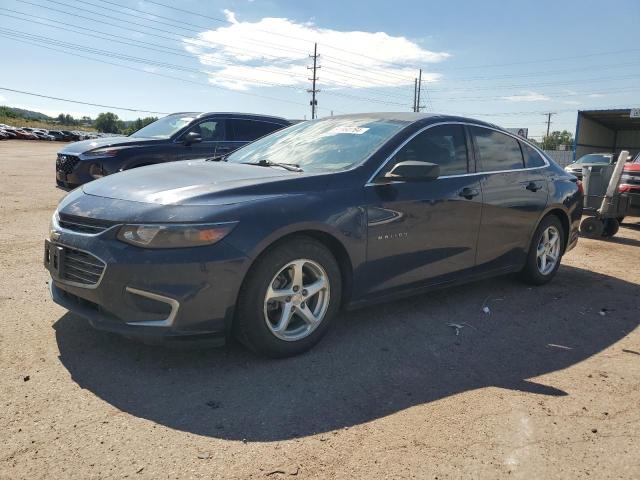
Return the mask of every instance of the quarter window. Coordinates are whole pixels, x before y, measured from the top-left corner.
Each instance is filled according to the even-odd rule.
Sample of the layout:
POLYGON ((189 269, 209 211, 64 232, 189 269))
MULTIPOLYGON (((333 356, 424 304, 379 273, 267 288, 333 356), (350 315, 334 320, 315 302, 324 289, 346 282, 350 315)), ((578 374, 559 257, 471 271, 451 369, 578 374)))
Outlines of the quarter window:
POLYGON ((278 129, 282 128, 282 125, 266 122, 250 120, 231 119, 227 121, 232 140, 237 141, 252 141, 262 137, 278 129))
POLYGON ((479 127, 471 127, 479 155, 480 159, 480 170, 486 172, 507 170, 522 169, 524 166, 523 157, 518 140, 512 137, 497 131, 479 127))
POLYGON ((468 156, 463 125, 453 125, 441 125, 430 128, 419 134, 406 144, 395 156, 390 168, 397 163, 405 161, 421 161, 440 165, 440 176, 463 174, 468 173, 468 156))
POLYGON ((545 163, 541 155, 535 149, 530 146, 526 144, 521 142, 522 151, 524 155, 525 163, 525 168, 530 168, 541 167, 545 165, 545 163))

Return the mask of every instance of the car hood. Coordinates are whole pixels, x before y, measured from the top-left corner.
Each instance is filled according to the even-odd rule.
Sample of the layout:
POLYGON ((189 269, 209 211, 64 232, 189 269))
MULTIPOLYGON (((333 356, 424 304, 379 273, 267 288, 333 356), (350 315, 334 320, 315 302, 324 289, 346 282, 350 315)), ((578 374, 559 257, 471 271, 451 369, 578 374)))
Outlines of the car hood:
POLYGON ((312 177, 298 172, 292 172, 274 167, 264 167, 252 165, 197 160, 174 162, 148 166, 118 173, 83 185, 82 190, 85 194, 120 200, 164 205, 177 204, 193 205, 204 204, 229 204, 252 200, 274 194, 290 193, 294 189, 290 182, 312 177))
POLYGON ((65 154, 78 155, 98 148, 116 146, 125 146, 148 145, 166 142, 166 140, 161 140, 150 138, 142 138, 126 137, 110 137, 87 140, 79 141, 71 143, 64 147, 59 153, 65 154))

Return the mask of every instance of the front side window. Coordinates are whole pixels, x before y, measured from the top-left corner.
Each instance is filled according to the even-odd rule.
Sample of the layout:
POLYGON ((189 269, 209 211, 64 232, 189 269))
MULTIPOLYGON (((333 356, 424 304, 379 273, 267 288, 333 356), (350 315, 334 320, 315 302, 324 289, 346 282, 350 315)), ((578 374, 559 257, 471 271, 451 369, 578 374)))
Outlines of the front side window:
POLYGON ((187 133, 191 132, 195 132, 199 134, 204 142, 209 141, 217 141, 222 140, 222 129, 221 122, 212 120, 208 120, 200 123, 191 128, 187 133))
POLYGON ((523 158, 519 143, 515 138, 497 131, 481 127, 472 126, 471 128, 477 148, 480 159, 480 171, 487 172, 509 170, 522 169, 524 165, 523 158))
POLYGON ((440 166, 440 175, 444 176, 464 174, 468 173, 468 158, 464 127, 460 125, 441 125, 429 128, 415 137, 397 152, 390 164, 389 169, 399 162, 410 161, 419 161, 433 163, 440 166))
POLYGON ((282 128, 282 125, 260 121, 250 120, 231 119, 227 121, 227 129, 230 135, 230 139, 236 141, 252 141, 269 134, 276 130, 282 128))

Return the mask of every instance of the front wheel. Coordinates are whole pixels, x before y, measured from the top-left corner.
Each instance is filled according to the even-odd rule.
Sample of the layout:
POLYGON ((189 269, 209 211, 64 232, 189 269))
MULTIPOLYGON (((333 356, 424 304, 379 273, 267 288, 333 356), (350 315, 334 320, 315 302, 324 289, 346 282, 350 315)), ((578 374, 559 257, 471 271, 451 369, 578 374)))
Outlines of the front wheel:
POLYGON ((237 337, 245 346, 258 353, 272 357, 285 357, 303 353, 315 345, 327 331, 339 308, 341 297, 341 276, 340 269, 332 253, 322 244, 309 237, 300 236, 276 245, 259 258, 248 273, 239 295, 236 320, 234 328, 237 337))
POLYGON ((559 219, 553 215, 549 215, 542 220, 535 233, 527 256, 526 264, 521 273, 523 280, 529 284, 540 285, 547 283, 554 277, 559 267, 564 250, 564 233, 562 225, 559 219))

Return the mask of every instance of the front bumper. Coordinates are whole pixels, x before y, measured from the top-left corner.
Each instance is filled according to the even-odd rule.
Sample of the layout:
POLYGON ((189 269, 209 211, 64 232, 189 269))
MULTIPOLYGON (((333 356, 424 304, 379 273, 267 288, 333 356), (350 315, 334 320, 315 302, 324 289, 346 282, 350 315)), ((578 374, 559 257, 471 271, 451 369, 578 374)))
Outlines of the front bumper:
POLYGON ((45 264, 51 273, 50 292, 55 302, 86 319, 96 328, 146 340, 154 343, 179 337, 217 337, 222 342, 230 327, 238 291, 248 264, 247 257, 223 241, 208 247, 156 250, 139 248, 122 243, 115 238, 119 226, 115 225, 96 236, 65 231, 51 245, 62 250, 71 249, 88 253, 105 264, 105 269, 95 284, 85 285, 72 281, 45 259, 45 264))

